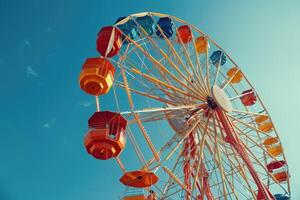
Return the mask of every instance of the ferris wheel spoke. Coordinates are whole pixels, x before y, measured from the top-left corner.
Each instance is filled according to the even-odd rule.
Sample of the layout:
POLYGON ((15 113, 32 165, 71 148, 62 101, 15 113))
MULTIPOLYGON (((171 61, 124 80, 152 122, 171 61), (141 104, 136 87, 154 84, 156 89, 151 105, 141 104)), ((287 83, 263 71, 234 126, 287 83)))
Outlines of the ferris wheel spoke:
MULTIPOLYGON (((172 124, 172 120, 179 120, 183 118, 188 122, 190 121, 190 115, 192 115, 192 113, 199 113, 203 112, 203 110, 202 108, 197 106, 197 108, 189 111, 187 111, 187 109, 181 111, 180 109, 170 110, 165 111, 161 112, 146 113, 142 113, 142 115, 140 115, 140 119, 143 123, 145 122, 149 122, 149 123, 158 121, 163 120, 168 120, 172 128, 176 131, 176 129, 174 128, 172 124)), ((129 121, 129 124, 135 123, 135 121, 134 119, 129 121)), ((182 130, 177 130, 177 131, 181 131, 182 130)), ((136 111, 132 111, 133 113, 136 111)))
POLYGON ((173 155, 183 142, 189 135, 190 134, 196 129, 200 121, 200 119, 196 120, 192 126, 193 127, 190 127, 178 142, 168 155, 164 158, 163 162, 168 161, 166 160, 170 160, 168 159, 173 155))
POLYGON ((227 194, 225 193, 229 193, 228 192, 225 185, 225 178, 223 165, 222 165, 220 152, 217 140, 218 134, 216 123, 216 117, 214 112, 213 114, 214 131, 214 140, 216 152, 217 153, 213 155, 215 155, 215 159, 217 159, 219 164, 218 166, 221 176, 222 180, 223 192, 225 200, 227 199, 227 194))
POLYGON ((254 181, 258 188, 259 193, 260 193, 266 198, 271 198, 272 194, 270 192, 269 188, 267 188, 258 175, 253 163, 250 158, 246 151, 241 143, 241 141, 238 136, 234 131, 230 130, 230 124, 228 116, 223 111, 219 110, 217 110, 218 118, 219 116, 220 121, 224 121, 223 122, 222 126, 226 132, 226 139, 228 143, 232 145, 237 152, 240 157, 242 158, 246 165, 254 181))
MULTIPOLYGON (((136 42, 126 35, 125 34, 126 39, 127 39, 141 51, 154 65, 152 66, 157 67, 159 67, 158 70, 162 70, 165 73, 172 77, 173 79, 174 80, 188 90, 200 96, 204 94, 199 93, 193 85, 189 80, 189 79, 184 76, 183 77, 189 84, 192 87, 187 86, 185 83, 180 80, 173 74, 164 66, 148 52, 141 46, 138 44, 136 42)), ((182 75, 182 73, 178 68, 168 57, 165 53, 162 53, 165 58, 170 61, 171 64, 178 73, 182 75)), ((161 49, 159 50, 162 52, 163 52, 161 49)), ((133 66, 132 66, 132 67, 136 68, 133 66)))
MULTIPOLYGON (((231 190, 231 194, 232 192, 237 200, 238 198, 238 197, 233 186, 233 182, 232 184, 228 178, 229 175, 224 175, 224 177, 231 190)), ((220 164, 222 163, 216 162, 219 166, 220 164)), ((232 163, 231 162, 230 166, 233 167, 232 163)), ((225 155, 228 157, 226 154, 225 155)), ((224 190, 224 185, 223 188, 224 190)), ((221 158, 220 161, 221 162, 221 158)), ((220 153, 219 154, 220 156, 220 153)), ((229 192, 228 193, 229 195, 229 192)))
MULTIPOLYGON (((175 68, 178 73, 182 75, 184 79, 187 80, 187 77, 184 77, 185 76, 175 64, 175 68)), ((199 88, 198 86, 199 91, 204 94, 205 94, 205 91, 203 91, 203 87, 201 87, 201 84, 199 88)), ((162 77, 166 79, 166 75, 165 77, 164 73, 162 73, 159 69, 158 71, 161 75, 162 77)), ((172 48, 170 48, 170 52, 174 49, 172 45, 172 48)), ((188 82, 189 84, 190 86, 192 83, 192 81, 188 82)), ((195 76, 196 75, 198 74, 194 72, 195 76)), ((170 60, 169 56, 168 58, 167 56, 168 60, 170 60)), ((196 89, 198 88, 193 87, 196 89)))
MULTIPOLYGON (((199 127, 196 132, 197 138, 198 136, 198 141, 200 141, 198 158, 198 162, 196 171, 198 171, 200 170, 199 167, 203 168, 202 169, 202 171, 204 166, 202 161, 203 155, 202 157, 204 147, 206 142, 206 138, 208 133, 209 127, 209 123, 210 117, 208 117, 206 123, 204 124, 201 123, 201 120, 198 126, 199 127), (200 139, 199 135, 201 132, 202 138, 200 139)), ((191 195, 193 195, 193 191, 197 184, 198 189, 201 195, 204 191, 204 187, 201 188, 199 184, 198 186, 198 181, 199 179, 203 179, 203 174, 202 172, 200 177, 198 177, 198 173, 197 173, 195 174, 194 175, 194 179, 191 191, 191 195)))
MULTIPOLYGON (((200 171, 201 167, 201 164, 203 167, 203 160, 202 162, 203 157, 203 153, 204 145, 206 141, 207 133, 204 133, 202 136, 201 140, 200 139, 199 133, 200 134, 197 130, 196 132, 195 132, 198 139, 198 141, 202 141, 200 143, 199 147, 199 151, 197 151, 198 153, 196 161, 198 161, 195 175, 194 176, 193 185, 192 183, 191 192, 192 197, 193 195, 193 191, 195 190, 198 180, 199 176, 198 175, 200 171)), ((204 175, 201 175, 201 179, 202 177, 204 175)), ((201 191, 199 191, 200 193, 201 195, 201 191)))
MULTIPOLYGON (((138 52, 139 51, 134 51, 136 55, 140 61, 142 63, 140 68, 142 72, 144 68, 147 72, 151 72, 152 70, 148 68, 146 64, 145 63, 146 56, 142 56, 144 57, 142 59, 141 57, 138 52)), ((144 45, 148 51, 149 51, 146 46, 145 43, 144 45)), ((161 62, 162 62, 163 59, 162 59, 160 60, 158 61, 161 62)))
POLYGON ((144 169, 149 169, 149 166, 146 161, 138 144, 135 138, 133 133, 132 132, 130 128, 128 130, 128 136, 131 143, 133 147, 136 154, 137 154, 138 158, 142 165, 143 167, 144 165, 144 169))
MULTIPOLYGON (((219 74, 220 75, 221 75, 224 80, 225 78, 225 81, 222 83, 220 83, 220 88, 224 90, 224 92, 226 88, 224 88, 224 84, 226 84, 226 79, 227 81, 228 77, 225 75, 224 74, 220 69, 219 74)), ((230 83, 232 82, 229 82, 226 87, 227 87, 229 84, 231 88, 236 96, 240 95, 239 91, 234 87, 234 84, 230 83)), ((236 64, 232 62, 234 65, 236 64)), ((233 75, 232 77, 234 77, 233 75)), ((227 56, 228 58, 228 55, 227 56)))
MULTIPOLYGON (((163 191, 161 198, 162 199, 168 198, 167 197, 168 191, 172 182, 173 179, 169 176, 168 180, 163 188, 164 188, 163 191)), ((178 155, 175 162, 173 167, 172 167, 171 171, 174 172, 177 167, 179 163, 180 159, 182 159, 182 154, 178 154, 178 155)), ((173 194, 169 195, 172 196, 172 195, 173 194)))
MULTIPOLYGON (((174 106, 176 105, 176 102, 163 98, 160 97, 155 95, 143 92, 129 87, 128 88, 129 91, 142 96, 152 99, 174 106)), ((124 83, 116 83, 115 85, 123 89, 125 89, 125 87, 124 83)))
MULTIPOLYGON (((143 136, 147 143, 155 158, 158 162, 160 160, 159 156, 153 144, 148 135, 139 118, 137 113, 135 113, 134 116, 141 131, 143 136)), ((133 111, 134 106, 131 94, 129 89, 128 88, 128 83, 127 78, 125 74, 124 69, 121 69, 121 71, 123 79, 125 86, 125 88, 129 102, 130 106, 130 107, 133 111)))
POLYGON ((194 109, 202 105, 196 104, 192 105, 189 105, 177 106, 162 108, 146 108, 142 110, 126 111, 119 112, 123 115, 125 115, 137 113, 150 113, 154 112, 169 111, 188 109, 194 109))
POLYGON ((243 145, 249 154, 250 154, 251 158, 255 160, 256 162, 257 163, 258 163, 261 168, 266 172, 268 176, 272 178, 272 179, 275 183, 279 183, 278 182, 275 177, 274 177, 272 173, 270 173, 266 167, 261 163, 262 162, 258 160, 251 150, 252 149, 249 149, 247 145, 246 145, 242 142, 243 145))
POLYGON ((253 112, 245 111, 234 109, 233 108, 232 112, 241 114, 245 114, 253 116, 267 116, 268 118, 268 114, 264 114, 263 112, 265 111, 263 109, 261 112, 257 113, 253 112))
MULTIPOLYGON (((163 192, 158 186, 154 185, 154 188, 161 194, 163 194, 163 192)), ((156 194, 157 196, 157 193, 156 194)))
MULTIPOLYGON (((135 67, 132 63, 127 63, 133 68, 129 69, 127 68, 122 65, 120 65, 118 64, 119 67, 122 68, 128 72, 128 70, 146 79, 150 82, 154 84, 158 87, 161 85, 173 91, 174 92, 178 92, 184 95, 189 96, 195 99, 204 100, 202 96, 202 99, 200 94, 199 96, 196 92, 196 97, 194 91, 189 91, 192 93, 190 94, 189 92, 181 90, 181 89, 175 86, 162 81, 163 80, 159 80, 159 79, 148 74, 143 73, 135 67)), ((188 88, 188 86, 181 82, 183 84, 185 88, 188 88)), ((175 80, 179 82, 180 82, 176 77, 175 76, 175 80)))
MULTIPOLYGON (((222 184, 222 181, 220 179, 221 175, 218 173, 217 172, 218 167, 215 166, 219 164, 218 162, 215 158, 215 155, 216 151, 212 151, 212 148, 210 147, 215 146, 211 144, 210 141, 211 136, 210 135, 206 142, 207 143, 206 145, 208 152, 205 154, 209 154, 204 157, 204 163, 207 169, 208 169, 209 175, 208 179, 209 181, 208 183, 210 187, 214 192, 213 196, 213 199, 217 199, 217 196, 223 193, 221 187, 218 185, 222 184)), ((203 194, 203 190, 199 193, 203 194)))
POLYGON ((225 79, 224 84, 222 84, 221 89, 225 90, 224 89, 230 84, 231 84, 231 82, 236 75, 240 72, 242 71, 239 69, 237 70, 236 70, 232 76, 228 79, 225 79))
POLYGON ((220 131, 220 125, 219 127, 216 123, 216 119, 215 112, 213 116, 214 118, 214 137, 211 137, 211 139, 215 145, 216 153, 214 153, 215 159, 218 165, 219 170, 221 175, 222 181, 222 186, 224 197, 226 194, 230 196, 230 194, 232 192, 237 199, 237 196, 232 185, 228 179, 228 177, 229 171, 226 176, 224 172, 225 167, 222 165, 225 164, 231 168, 229 169, 234 169, 233 163, 229 161, 231 160, 230 159, 227 154, 226 152, 220 151, 220 148, 222 140, 218 135, 218 128, 220 131), (227 183, 228 184, 231 190, 231 192, 228 191, 227 187, 227 183), (226 157, 229 162, 228 164, 228 162, 224 160, 224 156, 226 157), (223 157, 221 156, 222 154, 223 156, 223 157))
MULTIPOLYGON (((239 191, 242 194, 237 188, 235 189, 234 190, 233 184, 235 183, 234 181, 235 179, 241 186, 245 187, 240 181, 236 180, 236 179, 238 178, 233 175, 232 176, 232 180, 230 181, 228 176, 230 175, 229 173, 231 172, 227 172, 227 176, 226 174, 224 177, 231 190, 231 192, 227 192, 229 193, 226 195, 232 194, 233 192, 233 194, 236 198, 236 199, 240 199, 238 198, 237 198, 237 194, 235 190, 239 191)), ((222 180, 221 183, 217 183, 214 185, 212 185, 212 187, 217 186, 221 184, 223 184, 222 180)), ((226 163, 225 162, 223 159, 222 159, 221 163, 222 162, 226 163)), ((215 162, 219 165, 220 163, 217 161, 215 162)), ((227 184, 226 187, 227 189, 227 184)), ((227 190, 229 191, 228 188, 227 190)))
MULTIPOLYGON (((167 161, 176 151, 178 148, 182 143, 194 130, 198 125, 198 124, 200 121, 200 119, 198 119, 198 121, 194 123, 195 125, 189 129, 183 137, 182 137, 171 151, 164 159, 161 163, 162 165, 163 163, 163 162, 167 161)), ((192 193, 187 189, 189 188, 184 189, 184 188, 182 189, 186 190, 187 194, 189 195, 191 194, 192 196, 192 193)), ((171 176, 170 173, 169 175, 171 176)), ((178 184, 180 185, 179 182, 178 184)))
POLYGON ((150 139, 149 135, 147 134, 146 130, 142 124, 142 122, 141 122, 137 113, 135 113, 134 116, 137 123, 145 139, 153 154, 157 161, 161 160, 160 159, 158 154, 151 140, 150 139))
MULTIPOLYGON (((139 29, 153 45, 160 50, 160 53, 164 52, 162 51, 161 50, 161 49, 157 43, 158 42, 155 42, 153 38, 149 36, 146 30, 138 23, 137 23, 135 19, 133 19, 135 23, 139 29)), ((177 52, 175 50, 172 44, 170 43, 168 43, 169 46, 172 50, 169 52, 173 53, 174 57, 175 56, 177 52)), ((169 38, 163 38, 166 40, 169 38)), ((165 36, 163 32, 161 33, 165 36)), ((180 57, 178 57, 176 58, 180 59, 180 57)), ((153 21, 155 20, 152 17, 153 21)), ((159 25, 156 26, 159 27, 159 25)))
POLYGON ((209 95, 211 95, 210 89, 211 87, 210 80, 210 76, 209 78, 210 74, 210 70, 209 55, 208 56, 209 51, 207 47, 206 52, 206 56, 205 54, 206 60, 206 75, 204 80, 206 80, 207 84, 206 83, 207 87, 208 91, 209 91, 209 95))
POLYGON ((192 32, 192 38, 194 51, 196 59, 197 66, 198 68, 198 72, 200 72, 198 76, 198 73, 196 73, 198 80, 198 81, 202 83, 203 87, 207 94, 209 94, 209 92, 204 79, 202 67, 200 61, 199 63, 199 58, 196 48, 196 43, 194 38, 194 34, 192 32))
MULTIPOLYGON (((255 199, 256 197, 254 192, 252 188, 251 187, 249 180, 248 182, 248 177, 246 175, 246 171, 245 173, 244 168, 239 162, 237 157, 234 157, 237 163, 237 165, 233 163, 233 162, 229 155, 227 155, 228 160, 231 164, 233 166, 239 168, 236 171, 236 173, 234 169, 232 169, 232 181, 235 180, 245 189, 250 193, 252 194, 252 198, 255 199), (241 178, 242 176, 243 180, 242 182, 241 178), (236 175, 236 176, 234 175, 235 173, 236 175), (240 176, 237 175, 239 174, 240 176)), ((243 192, 239 191, 241 195, 243 192)), ((246 197, 245 195, 242 196, 246 197)), ((233 148, 232 151, 234 151, 233 148)), ((226 151, 227 153, 227 150, 226 151)), ((236 189, 237 191, 237 188, 236 189)))
MULTIPOLYGON (((268 175, 268 176, 272 178, 274 182, 277 182, 273 175, 268 170, 257 158, 254 154, 252 150, 242 141, 241 141, 243 145, 248 152, 251 156, 260 166, 268 175)), ((254 140, 237 127, 234 125, 233 125, 239 132, 247 137, 248 137, 248 139, 252 141, 252 142, 255 146, 260 148, 263 152, 273 159, 273 160, 278 161, 278 159, 272 155, 262 147, 254 140)))
POLYGON ((230 115, 226 115, 233 120, 230 120, 234 123, 233 124, 236 122, 237 122, 245 126, 246 127, 247 127, 253 130, 262 134, 263 134, 263 135, 268 137, 270 135, 266 133, 267 132, 262 131, 255 127, 250 125, 247 123, 246 123, 239 119, 230 115))
MULTIPOLYGON (((252 188, 249 181, 244 168, 241 164, 238 158, 238 156, 232 146, 230 146, 232 153, 233 151, 234 156, 232 156, 234 160, 235 160, 237 164, 237 173, 238 173, 242 176, 235 176, 234 177, 235 180, 245 189, 249 192, 250 192, 254 200, 256 197, 255 193, 252 188), (242 182, 241 181, 241 177, 243 178, 244 183, 242 182), (247 187, 245 186, 245 182, 247 186, 247 187)), ((228 154, 226 148, 225 149, 225 155, 227 155, 227 158, 229 162, 230 162, 232 166, 236 166, 234 163, 233 165, 233 161, 228 154)), ((242 194, 241 191, 240 193, 242 194)))
POLYGON ((199 159, 196 161, 198 161, 196 169, 196 174, 195 172, 193 183, 191 189, 191 194, 193 197, 194 191, 198 182, 198 175, 200 171, 200 167, 201 163, 200 161, 201 157, 199 155, 199 159))
MULTIPOLYGON (((183 42, 180 36, 179 38, 178 36, 179 42, 183 50, 183 52, 185 56, 186 60, 187 58, 188 63, 191 68, 191 69, 195 69, 195 68, 192 61, 191 60, 190 56, 186 48, 186 47, 183 42)), ((178 30, 175 24, 172 25, 174 26, 176 31, 176 35, 180 35, 179 34, 178 30)), ((163 31, 161 29, 159 30, 163 31)), ((158 27, 160 28, 162 27, 158 27)))
MULTIPOLYGON (((125 68, 125 73, 129 75, 128 76, 134 80, 134 81, 132 82, 141 87, 142 86, 147 89, 149 90, 150 88, 144 81, 134 76, 127 67, 125 67, 126 63, 130 63, 133 66, 138 66, 139 64, 131 60, 128 55, 122 55, 117 62, 113 60, 110 60, 119 67, 125 68), (126 58, 126 62, 124 61, 126 58)), ((129 44, 124 54, 126 54, 130 48, 128 47, 132 45, 130 44, 129 44)), ((121 71, 116 77, 115 80, 119 80, 118 79, 121 75, 121 71)), ((147 68, 147 72, 150 73, 152 72, 147 68)), ((142 59, 141 58, 142 66, 143 66, 144 64, 142 59)), ((135 51, 132 52, 134 52, 138 55, 139 54, 135 51)), ((140 58, 139 55, 138 57, 140 58)), ((140 68, 143 69, 142 67, 140 68)))
MULTIPOLYGON (((182 45, 183 52, 187 60, 189 65, 192 70, 193 74, 196 78, 196 80, 199 84, 199 86, 202 90, 202 92, 206 92, 206 95, 208 95, 208 91, 206 89, 205 91, 205 86, 203 78, 202 81, 199 78, 197 74, 198 74, 195 69, 195 66, 193 64, 192 60, 191 60, 189 52, 188 52, 186 47, 182 41, 181 37, 178 37, 180 41, 181 47, 182 45)), ((179 35, 177 27, 176 27, 174 23, 173 25, 175 28, 177 36, 178 35, 179 35)), ((199 60, 197 58, 197 64, 199 64, 199 60)), ((195 42, 193 41, 193 45, 195 42)), ((190 77, 193 78, 195 77, 190 77)), ((193 40, 193 37, 192 39, 193 40)), ((197 53, 196 54, 197 56, 197 53)))
MULTIPOLYGON (((169 38, 167 37, 166 36, 164 32, 160 26, 156 23, 156 26, 160 32, 167 44, 170 48, 174 56, 175 56, 179 63, 183 68, 188 75, 189 77, 193 77, 192 75, 186 66, 183 62, 183 61, 176 50, 175 49, 169 38)), ((200 90, 205 93, 206 89, 205 91, 205 85, 203 81, 203 83, 199 82, 198 81, 199 85, 198 85, 200 90)), ((190 60, 189 61, 190 66, 192 64, 191 60, 190 60)), ((154 20, 152 16, 151 16, 153 20, 154 20)), ((189 57, 188 55, 189 60, 190 58, 189 57)))
POLYGON ((130 81, 131 87, 139 88, 140 90, 151 91, 152 89, 152 88, 149 84, 149 82, 143 81, 139 78, 141 77, 134 76, 134 74, 129 71, 126 71, 126 73, 130 78, 129 83, 130 81))
POLYGON ((119 157, 117 157, 115 158, 120 168, 124 175, 126 172, 126 171, 125 167, 123 163, 119 157))
MULTIPOLYGON (((225 184, 223 183, 226 181, 229 186, 232 190, 233 195, 236 197, 237 195, 232 187, 231 183, 227 177, 227 175, 222 176, 224 177, 222 182, 223 188, 223 189, 228 187, 226 186, 224 187, 225 184), (224 180, 225 178, 225 181, 224 180)), ((219 139, 216 134, 214 138, 214 139, 211 136, 210 139, 212 142, 212 143, 217 144, 221 142, 222 142, 220 137, 219 139), (218 140, 217 143, 215 140, 218 140)), ((218 152, 220 153, 214 152, 214 154, 210 147, 210 145, 207 145, 207 146, 211 153, 212 151, 212 155, 216 155, 214 156, 219 157, 217 156, 222 154, 221 153, 219 149, 220 148, 218 148, 218 152)), ((219 167, 217 168, 220 168, 220 164, 221 165, 223 161, 222 160, 224 159, 220 159, 220 161, 217 157, 216 159, 216 163, 217 163, 219 167)), ((230 160, 230 157, 228 157, 227 153, 224 152, 223 154, 226 155, 227 158, 230 162, 231 163, 230 166, 232 166, 232 163, 230 160)), ((222 171, 224 175, 224 170, 222 170, 222 171)), ((219 127, 218 128, 220 127, 216 125, 215 127, 219 127)), ((226 193, 229 194, 229 193, 230 192, 226 193)), ((214 132, 216 132, 215 130, 214 132)), ((230 167, 232 168, 234 167, 230 167)), ((218 147, 218 144, 217 146, 218 147)))
POLYGON ((164 93, 167 97, 176 102, 178 103, 176 104, 186 104, 195 103, 195 101, 203 101, 202 98, 203 97, 200 97, 197 99, 193 97, 189 96, 185 96, 181 94, 176 91, 172 90, 172 92, 168 90, 163 88, 161 85, 157 85, 157 88, 164 93))
MULTIPOLYGON (((139 70, 143 72, 144 69, 146 69, 146 72, 151 75, 154 76, 154 69, 156 68, 148 68, 146 64, 145 65, 145 61, 146 57, 148 59, 144 53, 141 57, 141 55, 139 55, 139 51, 135 51, 135 53, 142 64, 139 70), (142 57, 144 58, 141 58, 142 57)), ((134 66, 135 67, 140 65, 138 64, 137 64, 133 61, 131 57, 127 56, 127 57, 131 59, 127 59, 127 63, 130 63, 130 66, 134 66)), ((159 74, 165 81, 170 82, 171 82, 169 78, 167 78, 167 76, 159 70, 158 71, 159 74)), ((163 57, 157 60, 158 62, 163 64, 165 60, 165 57, 163 57)), ((143 46, 147 52, 148 52, 152 51, 144 44, 144 46, 143 46)), ((158 75, 157 73, 156 75, 158 75)))
POLYGON ((158 79, 147 74, 143 73, 136 69, 131 69, 133 72, 145 78, 151 82, 155 84, 163 86, 175 92, 181 93, 183 95, 191 97, 197 100, 200 99, 198 100, 202 100, 204 101, 205 99, 198 97, 200 96, 195 96, 195 94, 193 93, 189 93, 178 88, 173 85, 168 84, 158 79))
POLYGON ((222 52, 219 59, 218 64, 219 65, 215 67, 217 68, 216 71, 214 78, 214 84, 212 85, 216 85, 219 74, 220 69, 221 67, 221 63, 222 57, 224 53, 222 52))
POLYGON ((245 94, 241 94, 234 97, 232 97, 228 100, 232 101, 239 98, 243 97, 247 95, 255 93, 255 92, 253 89, 252 91, 244 93, 245 94))
POLYGON ((184 190, 189 194, 190 194, 190 192, 187 188, 176 176, 177 175, 174 175, 172 171, 166 167, 165 166, 161 166, 165 172, 169 175, 169 177, 173 179, 173 181, 174 181, 184 190))
POLYGON ((182 189, 178 189, 174 192, 173 192, 170 194, 166 196, 165 196, 163 200, 166 199, 170 198, 171 196, 171 199, 174 195, 178 195, 178 193, 182 192, 182 189))
MULTIPOLYGON (((158 153, 160 157, 161 156, 163 152, 167 150, 169 147, 170 149, 172 145, 179 141, 179 137, 176 133, 171 139, 169 139, 160 149, 158 153)), ((153 165, 154 162, 155 164, 155 157, 152 157, 147 163, 148 166, 153 165)), ((157 166, 157 165, 153 167, 154 168, 158 167, 157 166)), ((142 167, 145 168, 145 167, 146 166, 142 167)))
MULTIPOLYGON (((187 92, 183 91, 180 89, 174 86, 173 86, 170 84, 163 82, 158 79, 153 79, 155 80, 150 79, 150 83, 152 80, 152 84, 155 84, 156 85, 156 89, 160 90, 162 92, 167 96, 174 101, 175 99, 182 98, 180 95, 178 98, 178 91, 182 92, 180 93, 188 94, 187 92), (164 86, 170 90, 165 89, 158 83, 157 82, 157 81, 161 81, 159 82, 164 86), (171 85, 171 90, 170 88, 171 85)), ((197 97, 193 96, 194 99, 197 99, 195 98, 197 97)), ((148 89, 150 89, 149 87, 148 89)), ((149 93, 148 91, 147 93, 149 93)), ((189 96, 191 96, 190 94, 189 96)))
MULTIPOLYGON (((180 117, 184 117, 184 114, 179 115, 175 115, 174 111, 170 111, 172 112, 167 112, 155 114, 140 115, 140 118, 141 122, 145 123, 158 122, 156 121, 166 120, 175 119, 180 117)), ((129 121, 129 124, 135 123, 135 121, 134 119, 129 121)))
MULTIPOLYGON (((237 159, 241 156, 237 155, 237 154, 235 150, 231 144, 230 147, 231 150, 235 156, 233 158, 235 159, 238 164, 238 166, 241 170, 241 174, 249 189, 249 190, 251 193, 254 199, 256 198, 256 197, 247 178, 246 172, 245 172, 243 167, 241 165, 239 160, 237 159)), ((220 131, 222 135, 224 135, 223 130, 224 129, 219 128, 220 131)), ((221 122, 217 120, 216 120, 219 126, 220 128, 221 126, 221 122)), ((230 160, 229 156, 226 157, 230 160)), ((229 154, 224 153, 227 155, 229 154)))
MULTIPOLYGON (((129 64, 131 66, 135 66, 135 63, 131 62, 132 61, 127 60, 127 63, 116 63, 118 62, 114 63, 121 69, 122 67, 125 71, 125 72, 132 80, 131 82, 135 85, 141 87, 146 88, 144 89, 150 90, 151 88, 152 87, 146 84, 148 82, 146 82, 139 77, 135 76, 131 71, 129 67, 125 66, 125 64, 129 64)), ((150 71, 146 71, 150 74, 152 73, 150 71)))
POLYGON ((254 145, 262 150, 264 154, 266 154, 273 159, 277 161, 279 160, 274 156, 272 155, 267 151, 266 150, 266 149, 261 146, 261 145, 256 142, 258 141, 256 141, 247 134, 245 133, 239 128, 235 125, 233 123, 234 128, 241 134, 249 139, 254 145))

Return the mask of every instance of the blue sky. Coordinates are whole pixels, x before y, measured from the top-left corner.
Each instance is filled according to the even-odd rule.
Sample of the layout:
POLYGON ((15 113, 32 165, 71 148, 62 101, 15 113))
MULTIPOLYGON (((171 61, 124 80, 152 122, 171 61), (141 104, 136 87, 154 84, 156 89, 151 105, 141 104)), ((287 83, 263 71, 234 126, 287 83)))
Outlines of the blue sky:
POLYGON ((95 38, 98 31, 102 26, 113 24, 118 17, 138 12, 151 11, 171 14, 192 23, 209 35, 228 52, 241 67, 260 95, 270 113, 279 133, 284 146, 290 169, 292 188, 292 199, 300 199, 300 193, 297 187, 300 183, 300 162, 298 150, 300 138, 300 122, 298 114, 300 113, 300 78, 299 50, 300 44, 300 1, 259 0, 245 1, 205 1, 201 0, 181 1, 130 0, 126 1, 93 0, 87 1, 63 0, 42 1, 34 0, 22 1, 0 0, 0 64, 1 80, 0 89, 1 93, 0 104, 0 200, 54 200, 61 199, 68 200, 117 199, 123 188, 118 181, 119 174, 114 173, 119 170, 113 161, 99 162, 88 157, 82 145, 87 124, 87 120, 94 110, 94 106, 91 102, 92 98, 84 94, 78 87, 77 79, 81 66, 85 58, 97 55, 95 48, 95 38))

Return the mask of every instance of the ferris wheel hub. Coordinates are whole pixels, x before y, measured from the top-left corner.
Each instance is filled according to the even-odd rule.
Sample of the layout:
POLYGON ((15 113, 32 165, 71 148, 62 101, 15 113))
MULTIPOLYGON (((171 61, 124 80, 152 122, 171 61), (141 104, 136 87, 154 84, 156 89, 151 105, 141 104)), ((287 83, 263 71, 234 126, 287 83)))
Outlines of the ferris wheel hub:
POLYGON ((208 96, 207 99, 207 103, 209 107, 209 108, 213 109, 217 108, 218 105, 216 103, 214 99, 210 96, 208 96))
POLYGON ((219 87, 215 85, 212 88, 212 92, 213 98, 216 104, 222 109, 227 112, 231 112, 232 110, 232 106, 231 102, 229 98, 222 88, 219 87))

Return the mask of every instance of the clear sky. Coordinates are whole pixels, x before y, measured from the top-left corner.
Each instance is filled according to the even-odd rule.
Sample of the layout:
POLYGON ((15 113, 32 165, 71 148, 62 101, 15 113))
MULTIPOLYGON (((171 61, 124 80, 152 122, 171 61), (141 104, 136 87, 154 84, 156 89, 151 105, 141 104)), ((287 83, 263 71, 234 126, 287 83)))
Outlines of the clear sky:
POLYGON ((83 61, 88 57, 96 56, 95 43, 96 34, 102 26, 113 24, 118 17, 138 12, 153 11, 174 15, 195 25, 209 35, 230 54, 243 70, 262 98, 276 125, 285 150, 290 169, 293 200, 300 199, 300 158, 299 153, 300 131, 299 106, 300 98, 300 55, 300 1, 262 0, 245 1, 221 0, 210 1, 198 0, 181 1, 177 0, 85 0, 53 0, 49 1, 33 0, 22 1, 0 0, 0 70, 1 74, 0 123, 0 200, 105 200, 115 200, 122 192, 123 188, 118 181, 119 173, 115 162, 109 161, 103 162, 95 160, 86 154, 83 144, 83 139, 87 126, 87 120, 95 109, 91 97, 83 93, 78 87, 77 79, 83 61))

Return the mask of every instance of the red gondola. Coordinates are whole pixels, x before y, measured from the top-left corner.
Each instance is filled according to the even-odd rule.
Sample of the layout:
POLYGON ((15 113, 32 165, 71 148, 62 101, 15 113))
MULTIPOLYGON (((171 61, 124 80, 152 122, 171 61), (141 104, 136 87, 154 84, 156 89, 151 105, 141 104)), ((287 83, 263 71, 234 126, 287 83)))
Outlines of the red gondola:
POLYGON ((185 44, 191 41, 192 37, 192 33, 191 30, 188 25, 182 25, 184 26, 180 26, 177 30, 177 42, 181 43, 179 42, 181 42, 185 44))
POLYGON ((257 98, 253 89, 248 89, 250 90, 247 90, 243 92, 242 93, 243 96, 241 98, 242 103, 246 106, 250 106, 255 104, 257 100, 257 98))
POLYGON ((119 51, 122 45, 122 35, 121 31, 117 29, 112 26, 105 26, 107 27, 103 27, 98 34, 97 43, 97 50, 102 56, 107 57, 112 57, 118 54, 119 51))
POLYGON ((127 124, 127 120, 125 119, 118 113, 111 112, 107 111, 101 112, 95 112, 93 116, 88 120, 89 127, 89 131, 85 138, 84 143, 88 153, 97 159, 106 160, 119 155, 125 146, 126 141, 125 138, 125 132, 127 124))
POLYGON ((271 163, 267 164, 267 168, 269 172, 274 172, 272 171, 280 168, 286 165, 286 162, 282 160, 278 161, 272 161, 271 163))

